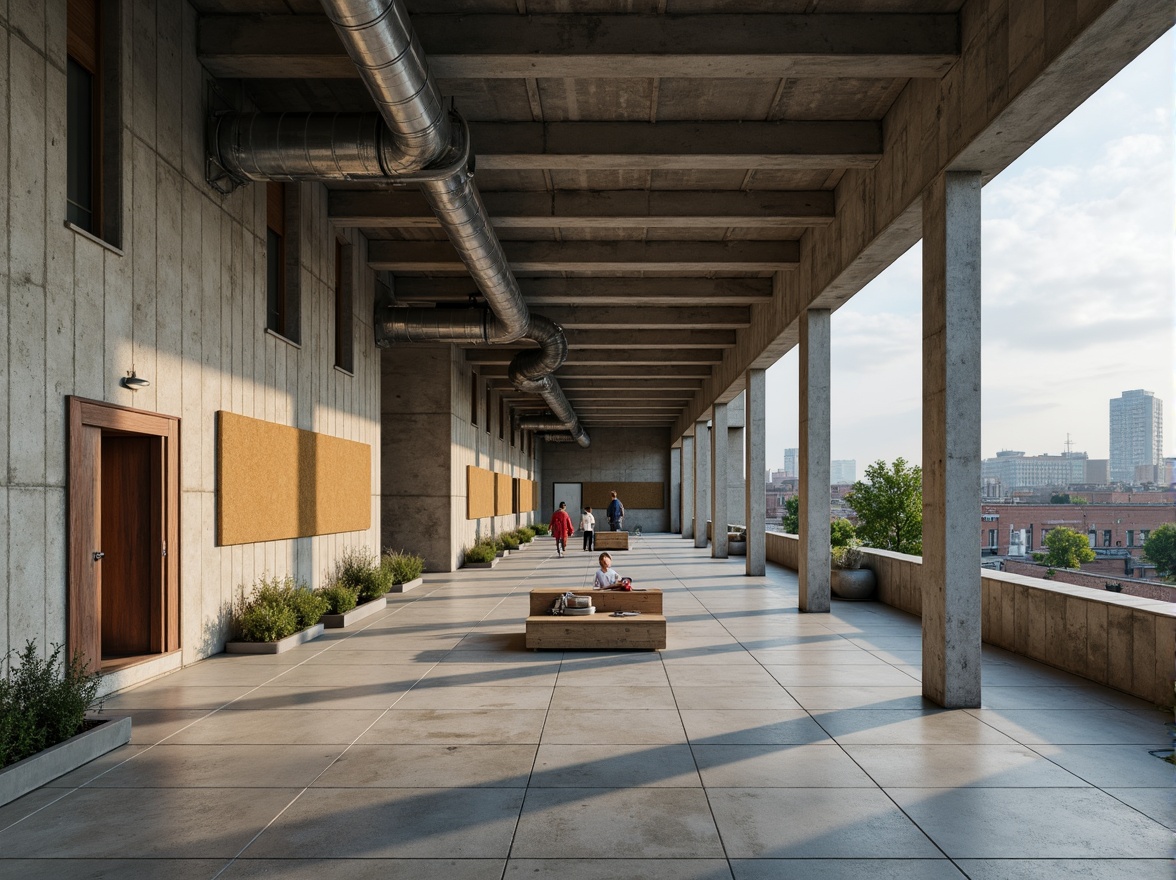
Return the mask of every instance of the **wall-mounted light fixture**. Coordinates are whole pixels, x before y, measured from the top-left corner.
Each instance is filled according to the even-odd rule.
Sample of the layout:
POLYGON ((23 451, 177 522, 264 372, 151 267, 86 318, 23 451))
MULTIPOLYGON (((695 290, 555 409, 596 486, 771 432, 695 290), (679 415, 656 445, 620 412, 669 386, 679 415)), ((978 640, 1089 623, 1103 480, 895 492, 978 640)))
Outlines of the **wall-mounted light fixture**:
POLYGON ((142 377, 138 377, 133 366, 131 371, 128 371, 126 376, 120 380, 120 385, 130 391, 135 392, 143 388, 151 386, 149 380, 142 377))

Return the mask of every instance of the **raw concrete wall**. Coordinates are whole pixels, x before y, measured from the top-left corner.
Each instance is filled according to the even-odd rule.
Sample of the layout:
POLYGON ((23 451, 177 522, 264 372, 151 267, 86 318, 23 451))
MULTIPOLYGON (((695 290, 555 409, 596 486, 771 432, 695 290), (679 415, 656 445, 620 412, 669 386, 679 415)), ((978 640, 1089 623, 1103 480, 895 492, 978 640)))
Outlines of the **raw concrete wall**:
POLYGON ((467 467, 472 465, 516 477, 535 479, 535 467, 518 434, 511 445, 509 409, 506 428, 500 439, 498 395, 491 394, 490 432, 486 432, 485 381, 478 381, 478 425, 471 423, 471 368, 457 346, 397 345, 382 352, 383 490, 381 509, 384 546, 423 554, 428 571, 453 571, 460 567, 463 550, 482 536, 491 536, 534 521, 534 512, 467 520, 467 467))
MULTIPOLYGON (((372 528, 364 532, 227 547, 215 546, 215 411, 223 410, 378 445, 378 377, 371 324, 373 282, 369 272, 356 271, 354 307, 355 376, 333 369, 333 234, 327 220, 325 190, 304 185, 301 237, 301 344, 298 348, 265 332, 265 188, 254 184, 222 198, 204 183, 204 101, 208 81, 195 56, 196 14, 179 0, 123 3, 121 225, 120 250, 111 249, 65 227, 66 147, 65 0, 48 2, 0 5, 0 231, 0 508, 0 654, 34 637, 41 644, 66 641, 66 395, 76 395, 181 417, 181 636, 185 663, 220 650, 226 636, 226 612, 236 587, 266 573, 289 573, 317 584, 344 546, 378 547, 378 456, 373 459, 372 528), (132 366, 152 384, 135 394, 117 384, 132 366)), ((354 235, 356 266, 367 265, 362 242, 354 235)))
MULTIPOLYGON (((590 429, 591 445, 586 450, 575 444, 543 444, 543 461, 541 510, 544 521, 549 521, 553 513, 554 484, 558 482, 633 482, 660 481, 665 487, 663 506, 660 510, 627 507, 623 527, 630 532, 640 526, 644 532, 667 532, 670 528, 669 494, 670 478, 670 448, 668 430, 660 428, 633 428, 629 429, 590 429)), ((605 511, 595 511, 598 531, 609 529, 605 511)), ((578 514, 573 511, 573 523, 578 527, 578 514)), ((626 502, 622 492, 621 501, 626 502)))
POLYGON ((463 549, 482 537, 495 535, 536 521, 537 512, 490 517, 474 520, 467 519, 467 498, 466 467, 472 465, 510 476, 538 480, 538 466, 534 458, 526 453, 525 438, 519 431, 511 445, 511 416, 509 407, 505 408, 506 424, 500 439, 499 422, 499 396, 497 392, 491 395, 490 413, 485 412, 485 379, 478 381, 478 425, 473 425, 470 420, 473 371, 460 349, 453 348, 451 355, 451 427, 451 570, 460 567, 463 549))

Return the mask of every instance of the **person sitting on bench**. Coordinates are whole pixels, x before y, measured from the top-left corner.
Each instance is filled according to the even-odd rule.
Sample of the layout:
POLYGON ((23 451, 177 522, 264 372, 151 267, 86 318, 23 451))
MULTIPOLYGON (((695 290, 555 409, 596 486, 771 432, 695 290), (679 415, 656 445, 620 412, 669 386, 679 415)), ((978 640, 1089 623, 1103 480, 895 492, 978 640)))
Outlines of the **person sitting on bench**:
POLYGON ((599 557, 600 569, 596 574, 594 584, 594 589, 605 589, 613 587, 620 579, 619 575, 616 571, 611 569, 612 558, 608 552, 602 552, 599 557))

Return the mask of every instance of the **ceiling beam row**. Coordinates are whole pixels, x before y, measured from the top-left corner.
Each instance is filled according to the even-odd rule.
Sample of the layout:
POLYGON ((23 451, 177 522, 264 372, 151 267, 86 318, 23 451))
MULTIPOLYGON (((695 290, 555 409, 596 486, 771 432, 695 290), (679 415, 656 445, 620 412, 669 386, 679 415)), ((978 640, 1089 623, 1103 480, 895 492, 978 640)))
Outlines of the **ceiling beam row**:
MULTIPOLYGON (((945 14, 865 14, 527 15, 476 15, 412 15, 412 22, 428 57, 432 74, 441 79, 673 77, 677 78, 942 77, 959 56, 959 17, 945 14)), ((198 23, 198 52, 202 64, 216 76, 234 78, 354 78, 358 74, 325 16, 202 16, 198 23)))
MULTIPOLYGON (((578 277, 573 278, 523 277, 518 279, 521 291, 530 305, 536 306, 589 304, 593 306, 688 306, 749 305, 769 301, 772 297, 773 283, 771 278, 746 278, 578 277)), ((394 292, 398 303, 422 302, 463 303, 478 293, 476 284, 468 277, 444 277, 396 276, 394 280, 394 292)))

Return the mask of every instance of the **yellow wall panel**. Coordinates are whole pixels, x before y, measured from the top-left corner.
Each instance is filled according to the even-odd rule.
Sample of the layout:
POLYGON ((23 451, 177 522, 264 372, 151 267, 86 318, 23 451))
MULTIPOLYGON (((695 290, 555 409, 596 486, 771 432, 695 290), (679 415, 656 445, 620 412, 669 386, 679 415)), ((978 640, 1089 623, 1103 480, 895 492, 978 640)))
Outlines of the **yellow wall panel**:
POLYGON ((473 466, 467 466, 467 519, 475 519, 494 516, 496 499, 495 474, 491 471, 473 466))
POLYGON ((217 422, 218 458, 217 462, 218 544, 232 545, 369 529, 371 525, 371 449, 369 445, 220 411, 217 422))
POLYGON ((664 509, 664 482, 583 482, 582 487, 582 503, 602 512, 606 509, 610 500, 610 492, 616 491, 625 509, 664 509))
POLYGON ((508 474, 494 473, 495 487, 495 515, 499 516, 512 514, 515 512, 514 503, 513 480, 508 474))

